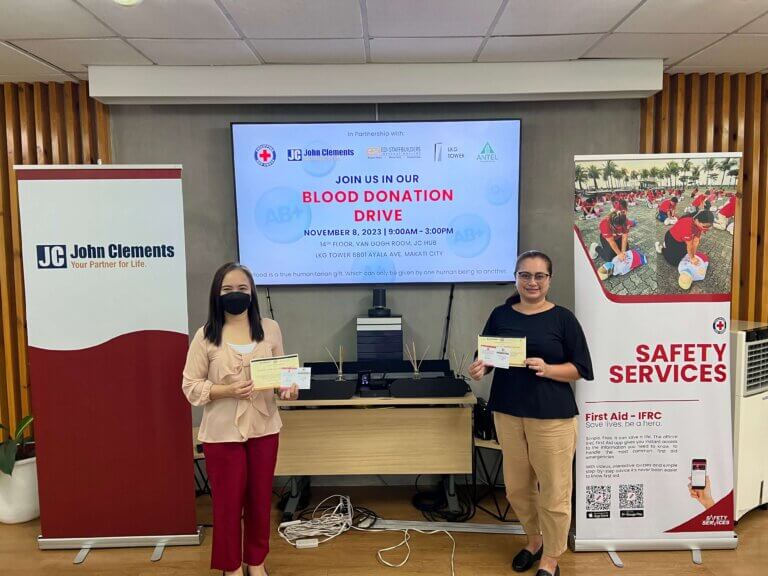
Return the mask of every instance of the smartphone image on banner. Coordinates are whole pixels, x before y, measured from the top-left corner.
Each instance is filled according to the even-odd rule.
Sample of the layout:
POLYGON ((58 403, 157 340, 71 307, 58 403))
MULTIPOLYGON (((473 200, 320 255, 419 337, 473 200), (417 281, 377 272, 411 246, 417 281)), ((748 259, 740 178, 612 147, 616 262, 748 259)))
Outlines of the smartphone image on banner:
POLYGON ((692 459, 691 476, 691 487, 694 489, 704 489, 706 486, 706 475, 707 471, 706 466, 706 459, 692 459))

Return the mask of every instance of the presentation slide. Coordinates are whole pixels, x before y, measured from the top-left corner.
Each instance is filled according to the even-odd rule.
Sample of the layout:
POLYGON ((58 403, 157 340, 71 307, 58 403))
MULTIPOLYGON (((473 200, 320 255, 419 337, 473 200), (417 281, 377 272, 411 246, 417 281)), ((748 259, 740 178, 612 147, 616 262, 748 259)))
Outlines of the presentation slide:
POLYGON ((513 281, 518 239, 520 120, 513 120, 466 121, 287 124, 232 124, 232 135, 239 251, 240 261, 251 269, 257 283, 262 285, 502 282, 513 281))

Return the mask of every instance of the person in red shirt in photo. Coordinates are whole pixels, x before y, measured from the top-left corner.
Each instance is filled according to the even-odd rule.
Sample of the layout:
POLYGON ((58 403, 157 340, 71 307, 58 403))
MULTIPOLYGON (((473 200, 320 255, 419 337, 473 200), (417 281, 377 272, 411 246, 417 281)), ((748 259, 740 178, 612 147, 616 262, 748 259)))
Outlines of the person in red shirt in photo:
POLYGON ((737 198, 735 194, 729 196, 727 203, 722 206, 717 214, 715 222, 715 227, 719 229, 727 230, 732 233, 733 228, 728 227, 733 223, 734 219, 737 198))
POLYGON ((705 203, 705 208, 693 216, 684 216, 666 232, 663 245, 657 241, 655 245, 657 253, 662 254, 667 262, 676 268, 684 257, 688 255, 692 264, 698 265, 700 260, 696 254, 699 246, 702 234, 712 228, 714 220, 714 215, 709 209, 709 204, 705 203))
POLYGON ((695 197, 691 205, 697 209, 697 211, 700 210, 705 201, 707 201, 708 195, 703 193, 701 193, 695 197))
POLYGON ((663 201, 658 207, 657 219, 662 223, 663 223, 669 218, 675 217, 675 211, 677 207, 678 201, 677 197, 674 196, 670 198, 663 201))
POLYGON ((623 210, 611 212, 608 216, 601 221, 599 225, 600 237, 600 243, 592 243, 590 247, 590 255, 594 258, 598 256, 608 263, 617 255, 621 261, 624 261, 628 247, 629 230, 634 224, 626 218, 626 202, 622 201, 623 210))

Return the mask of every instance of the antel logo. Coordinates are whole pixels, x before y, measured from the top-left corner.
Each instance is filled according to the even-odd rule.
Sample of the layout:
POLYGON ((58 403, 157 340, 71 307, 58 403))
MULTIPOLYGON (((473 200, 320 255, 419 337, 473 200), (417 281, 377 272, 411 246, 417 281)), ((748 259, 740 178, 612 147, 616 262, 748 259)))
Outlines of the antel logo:
POLYGON ((43 269, 62 269, 67 268, 66 247, 65 245, 37 245, 37 267, 43 269))

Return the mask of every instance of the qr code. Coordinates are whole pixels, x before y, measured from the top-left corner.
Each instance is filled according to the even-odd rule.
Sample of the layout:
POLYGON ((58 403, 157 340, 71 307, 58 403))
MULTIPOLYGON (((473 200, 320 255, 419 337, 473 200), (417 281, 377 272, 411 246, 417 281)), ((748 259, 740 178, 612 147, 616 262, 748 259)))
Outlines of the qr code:
POLYGON ((587 511, 608 511, 611 507, 611 486, 587 486, 586 495, 586 499, 587 511))
POLYGON ((622 510, 635 510, 644 508, 644 488, 643 484, 623 484, 619 486, 619 508, 622 510))

